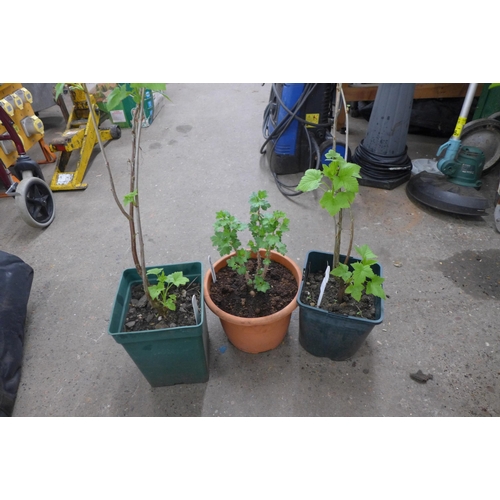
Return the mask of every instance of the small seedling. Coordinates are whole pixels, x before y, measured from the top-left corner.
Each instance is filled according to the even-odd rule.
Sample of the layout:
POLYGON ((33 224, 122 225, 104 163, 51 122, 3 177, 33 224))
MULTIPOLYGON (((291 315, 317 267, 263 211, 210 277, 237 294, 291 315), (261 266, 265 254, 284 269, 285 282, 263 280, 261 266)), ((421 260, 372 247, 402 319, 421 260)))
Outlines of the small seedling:
POLYGON ((247 284, 256 291, 265 292, 271 287, 265 279, 271 261, 270 256, 270 251, 276 251, 284 255, 287 251, 286 246, 282 241, 283 234, 289 230, 289 220, 284 212, 277 210, 271 213, 267 212, 270 207, 266 191, 259 191, 250 195, 250 222, 246 224, 241 222, 227 211, 220 211, 216 213, 216 221, 214 225, 215 232, 211 239, 213 245, 222 257, 234 251, 234 256, 227 260, 227 265, 241 275, 245 275, 247 284), (238 234, 248 228, 253 238, 247 244, 248 249, 242 246, 238 234), (251 276, 247 266, 253 252, 256 256, 257 262, 257 271, 251 276), (263 259, 260 254, 259 249, 264 249, 265 253, 263 259))
POLYGON ((157 283, 153 285, 148 286, 149 293, 154 302, 160 303, 163 307, 164 314, 166 314, 168 310, 175 311, 176 309, 177 293, 169 293, 173 286, 177 288, 188 283, 189 279, 183 276, 183 272, 181 271, 175 272, 165 276, 164 270, 160 268, 154 268, 147 271, 147 275, 155 275, 157 278, 157 283))
MULTIPOLYGON (((384 279, 374 273, 372 266, 377 263, 376 256, 366 244, 360 247, 355 247, 356 252, 361 256, 361 261, 353 263, 351 271, 349 266, 343 263, 339 263, 337 267, 331 271, 331 274, 342 279, 346 286, 344 293, 350 294, 355 300, 359 302, 363 293, 370 294, 385 299, 386 296, 382 286, 384 279)), ((344 297, 339 297, 340 302, 344 297)))

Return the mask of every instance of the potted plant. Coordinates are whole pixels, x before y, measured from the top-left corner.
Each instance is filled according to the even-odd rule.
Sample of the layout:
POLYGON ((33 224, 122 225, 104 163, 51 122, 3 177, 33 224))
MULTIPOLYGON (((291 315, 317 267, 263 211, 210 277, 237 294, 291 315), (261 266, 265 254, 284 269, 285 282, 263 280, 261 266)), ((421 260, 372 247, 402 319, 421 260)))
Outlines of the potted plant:
MULTIPOLYGON (((202 266, 200 262, 189 262, 146 266, 146 261, 140 214, 139 178, 141 133, 144 114, 144 96, 146 90, 164 92, 165 84, 138 83, 116 87, 107 98, 108 109, 114 109, 122 100, 132 96, 137 106, 133 118, 131 133, 132 139, 132 153, 129 161, 130 173, 130 192, 120 201, 116 192, 112 172, 99 133, 97 137, 109 176, 113 197, 118 207, 128 222, 132 255, 135 267, 123 270, 112 309, 108 332, 117 343, 121 344, 150 384, 155 387, 185 383, 199 383, 208 381, 208 335, 203 298, 202 266)), ((93 104, 85 84, 72 84, 71 90, 85 93, 89 110, 89 118, 93 120, 96 131, 98 127, 93 104)), ((57 84, 56 95, 62 91, 64 84, 57 84)))
POLYGON ((335 245, 332 253, 312 251, 307 254, 298 300, 299 308, 299 343, 311 354, 339 361, 352 357, 363 343, 375 325, 383 322, 385 293, 382 287, 383 280, 381 266, 377 261, 377 257, 366 244, 354 248, 361 258, 355 258, 351 256, 354 239, 354 219, 350 208, 359 189, 360 166, 346 161, 343 157, 332 149, 326 155, 329 165, 323 164, 321 170, 311 169, 306 171, 297 187, 299 191, 305 192, 321 189, 325 192, 318 203, 333 217, 335 230, 335 245), (347 253, 341 254, 341 242, 345 210, 350 210, 350 236, 347 253))
POLYGON ((297 306, 297 296, 302 272, 293 260, 286 256, 286 246, 282 241, 282 236, 288 229, 289 220, 284 212, 277 210, 271 213, 266 191, 257 191, 250 196, 250 216, 247 224, 241 222, 227 211, 217 211, 214 227, 215 232, 211 240, 221 257, 204 276, 204 294, 207 307, 219 317, 222 326, 230 342, 240 350, 250 353, 259 353, 273 349, 280 345, 287 333, 292 312, 297 306), (246 246, 242 245, 238 234, 248 229, 252 237, 246 246))

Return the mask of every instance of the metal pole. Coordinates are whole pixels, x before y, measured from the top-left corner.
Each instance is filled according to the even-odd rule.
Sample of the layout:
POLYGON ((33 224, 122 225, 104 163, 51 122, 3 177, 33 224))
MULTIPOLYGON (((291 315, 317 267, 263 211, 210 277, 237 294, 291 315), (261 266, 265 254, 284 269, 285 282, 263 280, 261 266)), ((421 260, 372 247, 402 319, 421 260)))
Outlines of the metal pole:
POLYGON ((467 120, 467 119, 476 91, 478 83, 470 83, 462 106, 459 118, 456 125, 452 138, 457 140, 461 137, 462 130, 467 120))

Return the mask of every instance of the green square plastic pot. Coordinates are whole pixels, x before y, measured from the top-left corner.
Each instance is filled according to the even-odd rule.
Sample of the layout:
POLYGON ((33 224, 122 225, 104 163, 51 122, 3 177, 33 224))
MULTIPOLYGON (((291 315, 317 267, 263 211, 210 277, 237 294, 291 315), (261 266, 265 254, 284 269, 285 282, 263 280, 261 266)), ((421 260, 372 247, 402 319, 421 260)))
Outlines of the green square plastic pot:
POLYGON ((123 273, 120 281, 112 310, 108 331, 117 343, 122 345, 152 387, 158 387, 179 384, 202 383, 208 381, 209 377, 208 362, 208 334, 203 297, 202 262, 189 262, 169 265, 151 266, 146 269, 161 268, 167 274, 180 271, 192 281, 196 280, 201 286, 200 317, 197 325, 146 331, 126 332, 122 331, 128 309, 132 286, 142 281, 135 268, 126 269, 123 273))
MULTIPOLYGON (((362 318, 342 315, 311 306, 301 301, 302 292, 307 278, 307 273, 325 272, 328 265, 333 266, 333 253, 310 251, 307 255, 301 284, 298 297, 299 311, 299 342, 304 349, 311 354, 318 357, 326 357, 335 361, 343 361, 353 356, 364 342, 374 327, 383 321, 384 313, 384 301, 375 296, 375 308, 376 316, 373 320, 362 318)), ((382 277, 382 267, 378 263, 373 266, 374 273, 382 277)), ((358 259, 351 257, 348 264, 360 261, 358 259)), ((340 255, 341 262, 346 256, 340 255)))

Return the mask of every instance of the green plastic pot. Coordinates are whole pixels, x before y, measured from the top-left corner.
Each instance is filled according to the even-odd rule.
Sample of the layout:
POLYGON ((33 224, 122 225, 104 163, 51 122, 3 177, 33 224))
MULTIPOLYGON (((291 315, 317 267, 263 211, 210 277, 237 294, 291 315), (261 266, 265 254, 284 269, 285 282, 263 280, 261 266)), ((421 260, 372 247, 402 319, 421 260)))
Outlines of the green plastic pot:
MULTIPOLYGON (((343 361, 352 357, 365 341, 372 329, 383 321, 384 313, 384 301, 375 296, 375 306, 376 318, 372 320, 358 317, 341 315, 302 303, 301 298, 304 286, 307 279, 307 273, 325 272, 327 265, 333 266, 333 253, 310 251, 307 255, 301 284, 298 297, 299 311, 299 343, 309 353, 318 357, 326 357, 335 361, 343 361)), ((373 267, 374 273, 382 277, 382 267, 376 263, 373 267)), ((348 264, 360 261, 358 259, 351 257, 348 264)), ((345 256, 341 255, 339 260, 344 261, 345 256)))
POLYGON ((132 286, 142 281, 135 268, 126 269, 123 273, 120 281, 112 310, 108 331, 117 343, 121 344, 152 387, 158 387, 179 384, 202 383, 208 381, 209 377, 208 362, 208 334, 203 297, 202 262, 189 262, 177 264, 147 267, 147 269, 158 268, 163 269, 166 275, 175 272, 180 271, 192 281, 196 280, 201 286, 200 315, 197 325, 146 331, 126 332, 122 331, 129 305, 131 290, 132 286))

